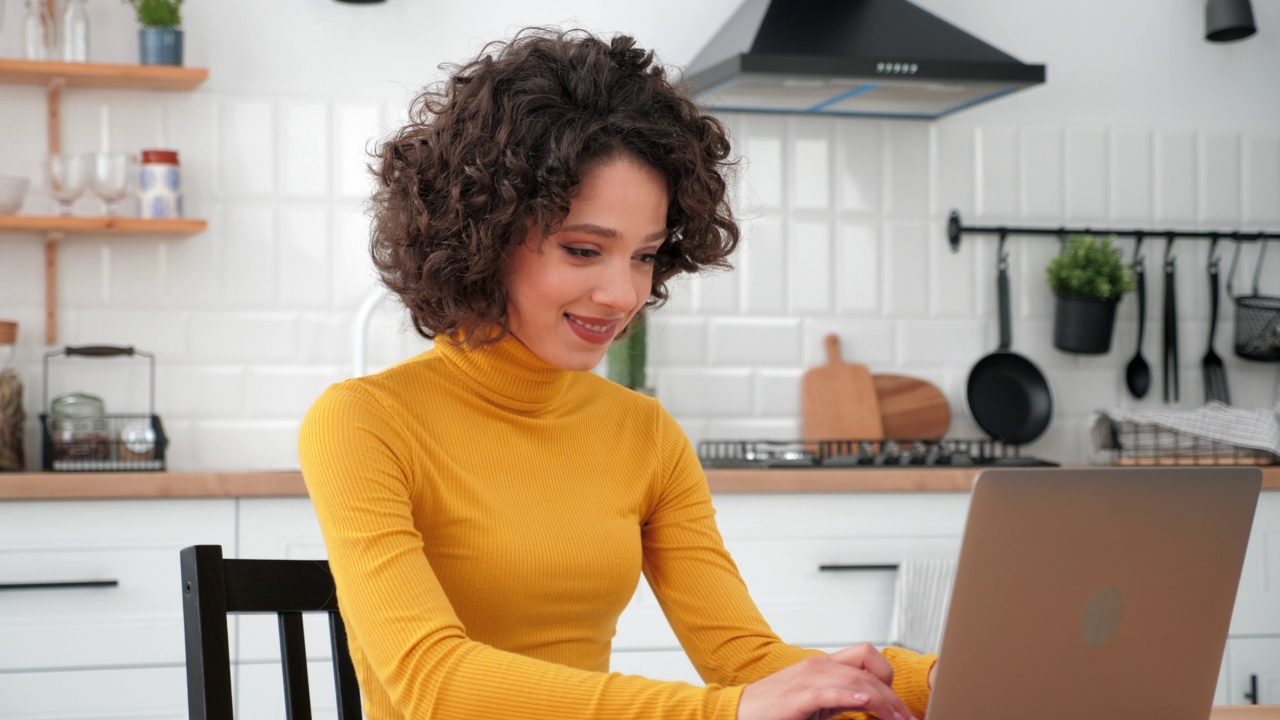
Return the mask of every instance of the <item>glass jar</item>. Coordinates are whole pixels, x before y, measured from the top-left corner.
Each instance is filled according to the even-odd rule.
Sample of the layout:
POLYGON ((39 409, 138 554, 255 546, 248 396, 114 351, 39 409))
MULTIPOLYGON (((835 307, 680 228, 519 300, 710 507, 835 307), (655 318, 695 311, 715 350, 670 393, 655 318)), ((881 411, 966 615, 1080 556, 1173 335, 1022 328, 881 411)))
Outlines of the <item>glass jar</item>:
POLYGON ((58 396, 51 402, 49 428, 53 443, 54 460, 105 460, 109 458, 109 449, 104 401, 100 398, 86 393, 75 392, 58 396))

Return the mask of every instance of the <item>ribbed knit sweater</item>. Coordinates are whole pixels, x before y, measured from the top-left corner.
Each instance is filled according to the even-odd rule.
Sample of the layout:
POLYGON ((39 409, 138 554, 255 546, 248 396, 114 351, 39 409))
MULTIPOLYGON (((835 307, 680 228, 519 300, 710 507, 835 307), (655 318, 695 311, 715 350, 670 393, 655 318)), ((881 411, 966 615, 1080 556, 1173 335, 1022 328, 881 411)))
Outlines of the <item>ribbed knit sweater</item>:
MULTIPOLYGON (((783 644, 760 615, 720 538, 704 473, 684 433, 657 402, 589 372, 562 371, 541 360, 513 337, 473 350, 440 340, 434 349, 377 374, 332 385, 312 406, 300 433, 300 462, 326 544, 369 720, 517 717, 535 720, 734 718, 742 686, 819 652, 783 644), (708 685, 704 687, 607 672, 616 621, 637 588, 642 570, 688 656, 708 685)), ((926 677, 933 658, 891 648, 885 651, 896 670, 894 688, 920 718, 928 696, 926 677)))

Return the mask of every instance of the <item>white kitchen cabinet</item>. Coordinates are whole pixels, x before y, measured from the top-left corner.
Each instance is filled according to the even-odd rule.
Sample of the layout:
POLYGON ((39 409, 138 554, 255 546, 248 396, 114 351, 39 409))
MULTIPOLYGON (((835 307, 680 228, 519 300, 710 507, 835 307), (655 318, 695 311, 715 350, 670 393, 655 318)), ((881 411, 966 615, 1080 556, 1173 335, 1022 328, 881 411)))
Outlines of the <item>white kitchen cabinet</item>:
POLYGON ((1280 492, 1265 491, 1260 496, 1239 586, 1230 631, 1231 636, 1280 635, 1280 492))
MULTIPOLYGON (((821 566, 863 566, 894 565, 910 557, 957 557, 969 500, 968 493, 826 493, 820 494, 718 494, 714 499, 718 524, 726 545, 764 618, 783 640, 799 645, 835 649, 866 640, 882 646, 888 639, 896 578, 892 570, 820 570, 821 566)), ((612 661, 615 671, 645 674, 663 679, 698 680, 646 582, 642 581, 630 605, 619 620, 612 661)))
POLYGON ((186 717, 183 623, 178 553, 181 548, 195 543, 215 543, 235 547, 235 501, 231 499, 173 500, 26 501, 0 503, 0 586, 88 581, 116 581, 114 586, 0 590, 0 720, 96 717, 114 714, 158 719, 186 717))
POLYGON ((1275 637, 1233 638, 1228 641, 1226 656, 1227 694, 1224 704, 1242 705, 1247 704, 1280 704, 1280 636, 1275 637), (1256 697, 1248 697, 1256 693, 1256 697))

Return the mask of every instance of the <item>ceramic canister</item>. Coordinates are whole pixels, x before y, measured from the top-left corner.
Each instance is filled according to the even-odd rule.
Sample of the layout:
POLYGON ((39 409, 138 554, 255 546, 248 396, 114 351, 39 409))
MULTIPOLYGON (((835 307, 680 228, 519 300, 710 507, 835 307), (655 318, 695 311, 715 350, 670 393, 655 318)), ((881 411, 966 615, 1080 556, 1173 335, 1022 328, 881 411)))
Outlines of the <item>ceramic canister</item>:
POLYGON ((177 152, 170 150, 143 150, 142 155, 138 188, 139 216, 148 219, 167 219, 183 217, 183 206, 180 169, 177 152))

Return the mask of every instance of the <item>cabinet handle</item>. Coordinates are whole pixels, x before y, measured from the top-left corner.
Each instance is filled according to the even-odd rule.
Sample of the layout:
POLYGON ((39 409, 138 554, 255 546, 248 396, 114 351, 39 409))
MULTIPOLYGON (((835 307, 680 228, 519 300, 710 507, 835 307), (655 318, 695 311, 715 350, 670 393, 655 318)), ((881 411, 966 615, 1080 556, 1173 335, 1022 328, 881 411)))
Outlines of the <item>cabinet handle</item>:
POLYGON ((17 590, 69 589, 79 588, 118 587, 119 580, 88 580, 86 581, 40 582, 30 583, 0 583, 0 591, 17 590))
POLYGON ((898 564, 825 564, 818 567, 819 571, 826 572, 865 571, 895 571, 899 568, 898 564))
POLYGON ((1251 705, 1259 705, 1257 681, 1259 677, 1255 674, 1250 674, 1250 690, 1244 694, 1245 699, 1249 700, 1251 705))

